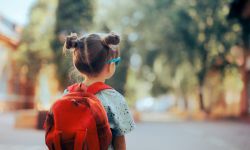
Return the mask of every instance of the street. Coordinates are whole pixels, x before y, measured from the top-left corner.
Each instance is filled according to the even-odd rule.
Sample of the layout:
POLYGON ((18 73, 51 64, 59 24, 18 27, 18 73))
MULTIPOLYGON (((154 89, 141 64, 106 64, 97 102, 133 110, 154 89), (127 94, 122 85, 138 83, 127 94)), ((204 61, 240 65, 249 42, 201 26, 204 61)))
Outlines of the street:
POLYGON ((175 122, 169 123, 150 123, 138 124, 136 130, 132 133, 127 136, 128 149, 131 150, 250 150, 250 124, 245 124, 229 122, 175 122))
MULTIPOLYGON (((245 123, 227 121, 211 122, 185 122, 177 121, 179 122, 155 123, 138 123, 136 129, 131 133, 127 135, 127 149, 130 150, 198 150, 250 150, 250 125, 245 123)), ((0 115, 0 150, 46 150, 46 146, 44 144, 44 131, 25 129, 27 130, 19 129, 13 129, 13 118, 10 116, 0 115)))

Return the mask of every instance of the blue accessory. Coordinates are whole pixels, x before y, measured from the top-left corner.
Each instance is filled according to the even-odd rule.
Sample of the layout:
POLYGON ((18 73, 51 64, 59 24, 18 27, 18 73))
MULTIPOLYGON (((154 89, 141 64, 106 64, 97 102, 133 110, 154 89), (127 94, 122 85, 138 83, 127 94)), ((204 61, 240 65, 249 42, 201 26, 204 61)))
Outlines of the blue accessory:
POLYGON ((121 58, 119 57, 115 58, 114 58, 107 61, 108 64, 115 63, 115 65, 118 65, 121 60, 121 58))

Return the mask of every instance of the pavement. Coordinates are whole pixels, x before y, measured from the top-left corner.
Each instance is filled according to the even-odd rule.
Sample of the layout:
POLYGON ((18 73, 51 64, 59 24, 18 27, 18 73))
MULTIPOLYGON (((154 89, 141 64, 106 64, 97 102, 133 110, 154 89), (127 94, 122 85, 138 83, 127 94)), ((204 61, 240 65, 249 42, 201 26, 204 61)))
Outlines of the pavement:
POLYGON ((206 122, 181 122, 177 122, 157 123, 143 123, 137 124, 136 130, 127 136, 128 146, 128 150, 191 150, 250 150, 250 124, 235 122, 228 121, 206 122))
MULTIPOLYGON (((250 150, 250 124, 245 122, 229 121, 209 121, 195 122, 187 121, 157 122, 151 122, 137 123, 137 128, 126 136, 127 146, 127 150, 197 150, 250 150)), ((47 149, 44 143, 44 131, 32 129, 15 129, 13 126, 15 119, 15 114, 0 114, 0 150, 45 150, 47 149)))
POLYGON ((13 113, 1 114, 0 112, 0 150, 46 150, 46 147, 44 143, 44 132, 40 130, 32 129, 16 129, 14 128, 15 120, 15 114, 13 113))

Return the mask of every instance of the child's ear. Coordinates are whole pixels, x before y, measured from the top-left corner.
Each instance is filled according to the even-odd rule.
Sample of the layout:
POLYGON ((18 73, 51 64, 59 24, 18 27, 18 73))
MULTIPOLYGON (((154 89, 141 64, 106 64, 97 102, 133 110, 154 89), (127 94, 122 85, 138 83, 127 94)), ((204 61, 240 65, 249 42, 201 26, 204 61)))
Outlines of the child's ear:
POLYGON ((106 74, 108 74, 111 70, 111 64, 105 64, 104 69, 106 74))
POLYGON ((107 69, 106 67, 107 73, 109 73, 113 72, 114 66, 116 64, 112 63, 110 64, 106 64, 107 69))
POLYGON ((106 64, 105 69, 106 74, 107 78, 107 79, 113 76, 113 75, 115 71, 115 64, 113 63, 109 64, 106 64))

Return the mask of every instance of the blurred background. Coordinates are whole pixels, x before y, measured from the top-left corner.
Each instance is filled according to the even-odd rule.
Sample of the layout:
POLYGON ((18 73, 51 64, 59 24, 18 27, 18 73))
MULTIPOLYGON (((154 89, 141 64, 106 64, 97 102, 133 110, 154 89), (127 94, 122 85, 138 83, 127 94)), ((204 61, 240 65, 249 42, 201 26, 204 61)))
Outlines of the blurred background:
POLYGON ((41 150, 46 149, 42 127, 46 112, 54 101, 61 96, 65 88, 72 83, 83 81, 80 77, 72 71, 71 56, 61 54, 65 36, 75 31, 80 35, 95 32, 108 32, 113 31, 118 33, 122 36, 121 51, 122 61, 115 76, 107 82, 125 96, 138 127, 131 133, 127 135, 127 148, 133 150, 185 150, 250 150, 250 116, 250 0, 223 0, 217 1, 205 0, 201 1, 197 0, 90 0, 0 0, 0 129, 0 150, 41 150))

